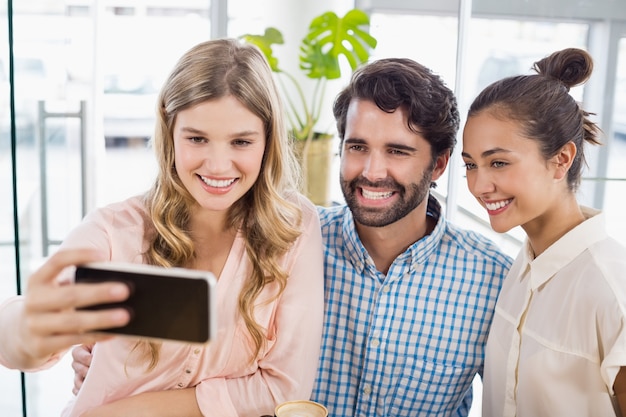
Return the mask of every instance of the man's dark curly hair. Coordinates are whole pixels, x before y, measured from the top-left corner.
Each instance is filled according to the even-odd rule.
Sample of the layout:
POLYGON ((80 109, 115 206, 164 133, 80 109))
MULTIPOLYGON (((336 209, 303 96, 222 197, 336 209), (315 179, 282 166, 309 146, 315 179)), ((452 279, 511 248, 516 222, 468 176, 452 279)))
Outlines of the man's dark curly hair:
POLYGON ((390 113, 401 107, 407 108, 409 117, 408 127, 411 131, 421 134, 431 145, 433 160, 438 156, 448 151, 451 153, 455 144, 460 121, 456 98, 440 77, 424 66, 410 59, 402 58, 388 58, 371 62, 359 68, 353 73, 349 85, 344 88, 335 99, 333 110, 341 143, 344 139, 347 113, 350 102, 354 99, 373 101, 381 110, 390 113))

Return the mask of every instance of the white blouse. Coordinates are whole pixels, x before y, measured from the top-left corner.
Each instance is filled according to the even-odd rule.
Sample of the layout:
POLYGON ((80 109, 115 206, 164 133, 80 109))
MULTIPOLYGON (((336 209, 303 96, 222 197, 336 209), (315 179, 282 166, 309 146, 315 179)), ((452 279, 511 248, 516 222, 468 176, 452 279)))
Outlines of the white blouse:
POLYGON ((489 417, 578 417, 603 417, 616 415, 616 401, 613 396, 613 383, 621 366, 626 366, 626 249, 606 234, 604 215, 598 211, 582 207, 587 220, 566 234, 534 260, 528 241, 514 263, 505 280, 498 301, 486 348, 483 395, 483 417, 489 417))

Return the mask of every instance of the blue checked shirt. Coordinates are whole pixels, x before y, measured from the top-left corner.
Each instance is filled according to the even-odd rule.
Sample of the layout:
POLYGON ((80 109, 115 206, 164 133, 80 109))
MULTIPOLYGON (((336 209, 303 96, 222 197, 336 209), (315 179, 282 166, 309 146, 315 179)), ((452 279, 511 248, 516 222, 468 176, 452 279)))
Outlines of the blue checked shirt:
POLYGON ((330 417, 419 416, 467 416, 472 402, 472 381, 477 373, 482 373, 484 346, 500 287, 512 260, 484 237, 474 232, 461 230, 446 222, 436 199, 430 196, 427 213, 438 221, 432 233, 412 245, 394 261, 386 275, 379 272, 358 237, 350 210, 345 205, 319 209, 325 248, 325 315, 321 357, 312 398, 328 407, 330 417))

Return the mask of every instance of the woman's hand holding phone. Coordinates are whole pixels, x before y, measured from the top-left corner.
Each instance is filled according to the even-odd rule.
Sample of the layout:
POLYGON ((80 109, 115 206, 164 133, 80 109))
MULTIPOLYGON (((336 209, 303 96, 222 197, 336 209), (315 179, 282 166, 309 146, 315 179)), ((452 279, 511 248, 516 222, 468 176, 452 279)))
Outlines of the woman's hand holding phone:
POLYGON ((23 302, 9 303, 2 315, 2 326, 18 327, 13 330, 6 331, 5 334, 17 335, 19 342, 13 341, 0 346, 3 356, 17 368, 30 369, 40 366, 55 354, 78 344, 88 344, 110 337, 105 333, 100 333, 96 330, 114 327, 123 326, 129 322, 130 318, 129 312, 122 308, 95 311, 81 310, 83 307, 95 304, 120 302, 128 298, 130 291, 125 284, 118 282, 110 282, 97 284, 65 285, 59 283, 57 277, 65 268, 97 260, 97 253, 91 250, 81 249, 61 250, 53 255, 36 271, 29 278, 23 302))

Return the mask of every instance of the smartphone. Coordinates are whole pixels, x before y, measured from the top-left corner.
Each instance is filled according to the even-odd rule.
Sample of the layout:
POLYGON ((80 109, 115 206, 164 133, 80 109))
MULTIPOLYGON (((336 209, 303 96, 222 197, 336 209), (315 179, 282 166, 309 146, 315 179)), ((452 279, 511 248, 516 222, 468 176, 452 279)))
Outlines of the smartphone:
POLYGON ((94 283, 112 281, 118 281, 127 284, 130 289, 130 297, 122 302, 88 306, 83 309, 96 310, 123 307, 131 313, 131 319, 127 326, 98 330, 111 333, 160 339, 184 341, 195 343, 206 343, 214 338, 217 330, 216 326, 215 277, 211 272, 177 268, 169 268, 140 264, 104 262, 86 264, 77 266, 75 276, 75 283, 94 283))

